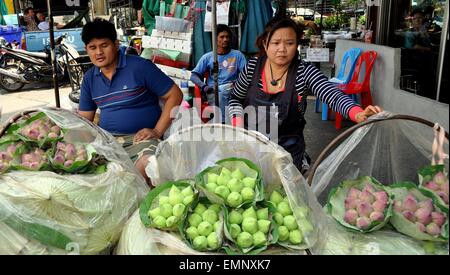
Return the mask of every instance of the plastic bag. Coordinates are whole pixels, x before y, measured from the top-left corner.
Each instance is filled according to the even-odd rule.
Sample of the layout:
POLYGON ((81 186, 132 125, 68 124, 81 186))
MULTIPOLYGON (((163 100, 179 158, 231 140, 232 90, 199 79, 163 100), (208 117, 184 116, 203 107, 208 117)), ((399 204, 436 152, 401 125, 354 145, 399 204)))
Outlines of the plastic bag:
POLYGON ((81 175, 63 174, 58 174, 48 171, 11 171, 0 176, 0 254, 91 254, 108 253, 109 249, 115 246, 125 223, 135 210, 149 189, 144 180, 137 171, 126 153, 113 137, 94 125, 66 110, 57 110, 44 108, 40 110, 60 127, 67 130, 64 134, 64 141, 72 143, 85 143, 93 147, 98 154, 104 156, 108 162, 106 170, 103 174, 85 174, 81 175))
MULTIPOLYGON (((291 156, 278 145, 269 141, 260 134, 242 129, 224 125, 204 125, 188 128, 172 135, 158 146, 155 156, 150 157, 146 171, 154 184, 158 185, 170 180, 177 180, 194 177, 208 167, 212 166, 219 160, 232 157, 245 158, 256 164, 262 172, 265 192, 269 194, 282 186, 288 196, 292 209, 307 207, 311 209, 311 220, 314 230, 305 236, 305 242, 312 252, 323 245, 323 241, 327 233, 323 222, 325 216, 323 210, 304 179, 292 162, 291 156)), ((145 234, 147 240, 151 243, 157 243, 161 246, 165 246, 167 250, 178 254, 177 248, 183 245, 170 243, 171 237, 159 233, 155 235, 142 232, 136 233, 133 229, 125 229, 122 239, 127 240, 128 244, 122 244, 122 252, 141 254, 157 254, 159 251, 141 251, 142 246, 136 251, 126 245, 133 245, 135 241, 129 240, 134 236, 127 236, 126 232, 133 232, 137 234, 145 234), (167 241, 164 237, 160 236, 167 236, 167 241)), ((285 249, 271 248, 266 253, 304 254, 304 251, 290 251, 285 249)), ((300 220, 300 213, 295 213, 295 217, 300 220)))

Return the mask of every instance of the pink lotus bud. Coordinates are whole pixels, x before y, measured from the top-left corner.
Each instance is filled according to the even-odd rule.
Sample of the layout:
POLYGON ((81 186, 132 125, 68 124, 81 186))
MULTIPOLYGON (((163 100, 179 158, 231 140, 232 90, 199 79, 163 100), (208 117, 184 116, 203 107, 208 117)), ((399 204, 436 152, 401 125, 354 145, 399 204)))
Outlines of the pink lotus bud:
POLYGON ((28 136, 31 139, 38 139, 38 138, 40 134, 38 130, 33 129, 29 131, 28 136))
POLYGON ((59 133, 61 129, 59 126, 55 125, 56 126, 51 127, 50 131, 55 133, 59 134, 59 133))
POLYGON ((441 234, 441 229, 438 225, 434 223, 431 223, 427 225, 426 228, 427 233, 433 236, 437 236, 441 234))
POLYGON ((40 164, 37 162, 34 162, 30 163, 29 169, 30 168, 34 170, 38 170, 40 168, 40 164))
POLYGON ((69 143, 67 143, 65 148, 66 152, 68 151, 72 151, 74 154, 76 151, 76 149, 74 145, 69 143))
POLYGON ((433 181, 435 182, 439 185, 440 185, 446 182, 447 181, 448 183, 448 178, 446 176, 443 172, 439 172, 434 176, 433 181))
POLYGON ((379 212, 375 211, 370 214, 370 220, 373 221, 383 221, 384 219, 384 214, 381 212, 379 212))
POLYGON ((77 161, 85 161, 85 158, 81 156, 79 156, 74 160, 77 161))
POLYGON ((439 187, 441 187, 441 191, 445 192, 448 196, 449 192, 449 183, 448 181, 446 182, 439 187))
POLYGON ((426 199, 428 200, 423 201, 418 204, 418 208, 422 208, 428 210, 426 211, 432 212, 434 210, 433 201, 430 199, 426 199))
POLYGON ((417 205, 417 201, 414 196, 410 194, 410 195, 407 196, 402 205, 405 210, 408 210, 414 212, 416 211, 418 206, 417 205))
POLYGON ((386 192, 382 191, 378 192, 375 192, 374 195, 376 199, 376 200, 381 201, 385 203, 389 202, 388 201, 388 194, 386 192))
POLYGON ((56 154, 58 155, 55 155, 54 162, 58 164, 62 164, 60 165, 64 164, 65 160, 64 156, 60 154, 56 154))
POLYGON ((360 195, 360 200, 363 202, 367 202, 365 203, 372 204, 375 200, 374 194, 373 196, 369 191, 365 190, 363 190, 360 195))
POLYGON ((360 201, 358 199, 348 198, 346 198, 344 204, 345 202, 345 209, 347 210, 352 209, 356 209, 356 208, 360 201))
POLYGON ((50 132, 50 126, 45 124, 40 127, 40 132, 42 132, 46 133, 50 132))
POLYGON ((352 225, 356 225, 356 222, 358 218, 358 213, 353 209, 346 211, 344 217, 344 221, 352 225))
POLYGON ((0 152, 0 160, 10 160, 11 158, 8 154, 4 152, 0 152))
POLYGON ((70 167, 73 163, 73 161, 71 160, 67 160, 64 164, 65 167, 70 167))
POLYGON ((31 165, 31 163, 29 162, 24 162, 23 161, 22 166, 26 167, 30 167, 31 165))
POLYGON ((432 220, 431 213, 432 212, 427 209, 423 208, 419 208, 415 213, 415 215, 417 219, 417 221, 426 225, 430 223, 432 220))
POLYGON ((361 191, 355 188, 351 188, 347 197, 348 198, 354 199, 354 200, 358 199, 361 193, 361 191))
POLYGON ((426 185, 425 183, 425 188, 435 191, 437 191, 439 189, 439 185, 435 182, 433 181, 428 182, 426 185))
POLYGON ((365 191, 371 193, 375 193, 375 189, 374 188, 371 184, 367 183, 364 188, 363 191, 363 192, 365 191))
POLYGON ((378 200, 376 201, 372 204, 372 208, 373 207, 375 211, 381 212, 385 212, 384 211, 387 205, 387 202, 381 201, 382 200, 378 200))
POLYGON ((76 156, 74 156, 76 155, 72 153, 72 154, 68 152, 66 152, 65 155, 64 154, 66 160, 74 160, 76 156))
POLYGON ((447 194, 443 191, 438 191, 437 194, 448 206, 449 202, 449 199, 448 194, 447 194))
POLYGON ((34 159, 33 158, 32 154, 23 154, 21 158, 21 162, 23 163, 30 162, 34 159))
POLYGON ((401 204, 403 204, 402 201, 395 201, 394 204, 394 211, 401 213, 404 211, 403 205, 401 204))
POLYGON ((60 142, 58 142, 56 147, 58 151, 59 150, 65 150, 65 146, 66 147, 64 143, 60 142))
POLYGON ((12 144, 8 146, 6 152, 10 154, 11 155, 15 153, 17 149, 16 145, 12 144))
POLYGON ((426 226, 424 224, 417 222, 416 223, 416 224, 418 228, 421 232, 426 232, 426 226))
POLYGON ((48 134, 48 138, 52 138, 53 139, 58 138, 58 134, 51 132, 48 134))
POLYGON ((362 216, 367 217, 373 212, 373 208, 372 207, 369 203, 363 202, 361 202, 357 207, 357 211, 359 215, 359 216, 364 217, 362 216))
POLYGON ((441 227, 445 224, 446 220, 446 218, 444 214, 437 212, 432 212, 431 214, 432 218, 432 222, 436 224, 440 227, 441 227))
POLYGON ((405 218, 414 223, 416 221, 416 217, 413 212, 406 210, 402 212, 402 214, 405 218))
POLYGON ((357 219, 356 226, 360 229, 364 229, 368 228, 371 223, 369 219, 370 218, 365 217, 361 217, 357 219))

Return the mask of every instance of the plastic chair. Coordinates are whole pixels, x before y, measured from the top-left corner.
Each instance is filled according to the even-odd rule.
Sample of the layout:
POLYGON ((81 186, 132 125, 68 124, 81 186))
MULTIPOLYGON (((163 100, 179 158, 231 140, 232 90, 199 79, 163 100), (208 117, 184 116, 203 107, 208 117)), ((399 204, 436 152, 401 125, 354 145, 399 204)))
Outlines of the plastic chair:
MULTIPOLYGON (((361 104, 363 108, 373 104, 372 101, 371 90, 370 86, 371 74, 377 55, 377 52, 373 51, 367 51, 361 55, 357 62, 353 76, 351 81, 347 84, 343 84, 336 86, 341 90, 348 95, 356 95, 360 94, 361 98, 361 104), (365 74, 362 82, 359 82, 359 78, 361 73, 362 66, 365 62, 365 74)), ((341 129, 342 125, 342 115, 336 112, 336 118, 335 125, 336 129, 341 129)))
MULTIPOLYGON (((360 48, 352 48, 346 51, 341 62, 341 65, 337 76, 329 80, 331 82, 337 84, 345 84, 349 83, 352 78, 358 58, 361 55, 362 51, 360 48), (349 70, 347 76, 345 73, 347 68, 347 64, 349 66, 349 70)), ((322 102, 322 120, 328 120, 328 105, 322 102)), ((315 110, 317 114, 320 108, 321 101, 317 98, 315 104, 315 110)))
MULTIPOLYGON (((209 121, 209 118, 202 118, 202 115, 204 111, 209 105, 207 101, 203 101, 202 99, 202 95, 200 87, 197 85, 195 85, 194 94, 194 100, 193 102, 195 107, 195 103, 197 99, 197 102, 200 101, 200 106, 199 115, 203 122, 206 123, 209 121)), ((208 71, 207 73, 204 74, 205 82, 207 82, 209 75, 208 71)))

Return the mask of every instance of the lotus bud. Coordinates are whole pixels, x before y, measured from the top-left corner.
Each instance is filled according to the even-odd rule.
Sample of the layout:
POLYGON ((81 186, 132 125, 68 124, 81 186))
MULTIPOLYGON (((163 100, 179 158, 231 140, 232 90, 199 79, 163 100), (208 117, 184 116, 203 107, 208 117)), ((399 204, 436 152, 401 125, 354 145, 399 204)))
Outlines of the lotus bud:
POLYGON ((372 212, 369 217, 370 217, 371 222, 372 221, 378 221, 380 222, 384 220, 384 214, 381 212, 374 211, 376 212, 372 212))
POLYGON ((446 182, 445 183, 441 185, 441 190, 447 194, 449 194, 449 183, 448 181, 446 182))
POLYGON ((22 165, 24 167, 30 167, 30 162, 23 162, 22 165))
POLYGON ((276 191, 273 191, 271 195, 269 200, 276 206, 281 202, 282 202, 283 198, 281 194, 276 191))
POLYGON ((157 216, 153 221, 155 224, 157 228, 165 228, 166 226, 166 218, 165 218, 162 216, 157 216))
POLYGON ((448 206, 449 202, 449 199, 448 194, 447 194, 443 191, 438 191, 437 194, 448 206))
POLYGON ((193 244, 194 249, 200 251, 202 251, 206 249, 208 245, 208 242, 206 237, 202 235, 203 236, 198 236, 194 239, 193 244))
POLYGON ((217 180, 217 184, 220 186, 222 186, 226 187, 226 186, 231 179, 231 176, 226 174, 224 175, 221 174, 218 178, 217 180))
POLYGON ((189 196, 194 195, 194 192, 191 186, 189 186, 185 188, 181 191, 181 194, 185 197, 189 196))
POLYGON ((245 231, 251 234, 253 234, 257 232, 258 230, 258 224, 256 219, 254 218, 244 218, 242 223, 242 227, 243 231, 245 231))
POLYGON ((378 200, 374 202, 372 206, 374 210, 378 212, 382 212, 383 213, 387 205, 386 203, 380 200, 378 200))
POLYGON ((65 150, 65 146, 66 147, 64 143, 60 142, 58 142, 56 147, 58 151, 59 150, 65 150))
POLYGON ((428 210, 426 211, 432 212, 434 210, 433 201, 430 199, 428 199, 423 201, 418 204, 418 208, 422 208, 428 210))
POLYGON ((373 208, 372 207, 369 203, 363 202, 361 202, 357 207, 357 211, 359 215, 359 216, 364 217, 369 217, 369 215, 373 212, 373 208))
POLYGON ((244 177, 245 179, 245 174, 239 169, 237 169, 233 171, 231 175, 231 177, 235 179, 242 180, 244 177))
POLYGON ((235 241, 241 232, 241 229, 239 225, 235 224, 231 224, 230 227, 230 232, 231 236, 235 241))
POLYGON ((430 223, 432 220, 431 213, 428 209, 420 208, 415 212, 415 215, 417 219, 417 221, 426 225, 430 223))
POLYGON ((290 231, 294 230, 298 228, 298 225, 296 220, 294 216, 292 215, 287 215, 289 216, 285 216, 284 219, 283 223, 290 231))
POLYGON ((229 215, 229 222, 232 224, 237 224, 237 225, 241 224, 243 219, 242 214, 241 214, 237 211, 236 210, 232 210, 229 215))
POLYGON ((162 216, 167 219, 168 218, 171 216, 172 216, 173 212, 173 206, 170 204, 164 204, 159 206, 160 208, 161 216, 162 216))
POLYGON ((425 233, 426 231, 426 226, 424 224, 417 222, 415 223, 419 231, 420 231, 425 233))
POLYGON ((255 209, 253 207, 249 207, 251 208, 246 209, 242 214, 243 219, 248 218, 252 218, 257 219, 257 215, 255 209))
POLYGON ((194 210, 194 213, 196 213, 200 215, 202 215, 207 209, 205 205, 201 203, 198 203, 194 210))
POLYGON ((417 200, 412 195, 408 195, 402 204, 404 209, 409 211, 414 212, 417 210, 418 206, 417 200))
POLYGON ((159 207, 152 209, 148 211, 148 216, 149 216, 153 219, 157 218, 156 217, 161 215, 161 212, 159 207))
POLYGON ((170 193, 169 191, 169 202, 172 206, 176 206, 174 205, 183 203, 183 199, 184 199, 183 195, 180 193, 170 193))
POLYGON ((255 195, 254 189, 253 189, 249 187, 244 187, 241 192, 242 197, 243 201, 250 201, 254 199, 255 195))
POLYGON ((32 154, 23 154, 21 159, 22 161, 22 163, 27 162, 32 162, 34 159, 32 154))
POLYGON ((77 151, 77 156, 87 158, 87 151, 85 149, 81 149, 77 151))
POLYGON ((278 226, 279 224, 279 226, 283 225, 284 219, 283 215, 279 213, 275 213, 274 215, 274 219, 278 226))
POLYGON ((253 244, 253 238, 252 234, 251 234, 247 232, 242 232, 238 235, 237 239, 237 243, 240 247, 245 248, 250 248, 253 244))
POLYGON ((363 191, 363 192, 365 191, 371 193, 375 193, 375 189, 374 188, 371 184, 367 183, 364 188, 363 191))
POLYGON ((284 201, 278 204, 277 211, 284 216, 291 215, 292 215, 292 211, 290 207, 288 202, 284 201))
POLYGON ((362 202, 358 199, 356 199, 350 198, 349 197, 345 199, 344 205, 346 210, 355 209, 357 208, 357 204, 358 205, 362 202))
POLYGON ((193 227, 195 227, 197 228, 202 221, 202 217, 198 214, 197 213, 193 213, 189 216, 188 221, 189 225, 193 227))
POLYGON ((231 192, 230 191, 226 186, 218 186, 215 191, 216 194, 225 200, 227 199, 231 192))
POLYGON ((437 236, 441 234, 441 229, 438 225, 434 223, 431 223, 426 226, 426 232, 431 235, 433 236, 437 236))
POLYGON ((415 223, 416 219, 416 217, 413 212, 406 210, 402 212, 403 217, 410 221, 411 222, 415 223))
POLYGON ((74 160, 76 156, 75 154, 68 151, 67 150, 64 156, 66 160, 74 160))
POLYGON ((233 192, 237 192, 240 193, 244 186, 242 182, 239 179, 233 178, 228 182, 227 187, 233 192))
POLYGON ((184 204, 177 204, 173 206, 173 215, 178 218, 182 217, 186 208, 184 204))
POLYGON ((373 196, 369 191, 365 190, 363 191, 362 191, 359 198, 360 198, 361 202, 366 202, 364 203, 372 204, 375 200, 374 194, 373 196))
POLYGON ((160 197, 159 195, 159 205, 168 204, 169 204, 169 198, 166 196, 161 195, 160 197))
POLYGON ((192 241, 193 240, 198 236, 199 236, 199 235, 198 231, 196 227, 190 226, 191 227, 187 228, 186 233, 187 237, 192 241))
POLYGON ((30 162, 30 166, 29 168, 34 170, 38 170, 40 168, 40 164, 37 162, 32 162, 31 164, 30 162))
POLYGON ((402 204, 402 201, 395 201, 394 204, 394 211, 401 213, 404 211, 402 204))
POLYGON ((359 199, 361 192, 361 191, 357 189, 352 187, 349 192, 348 196, 346 197, 348 198, 355 199, 353 200, 359 199))
POLYGON ((439 185, 441 185, 447 181, 448 183, 448 178, 446 176, 443 172, 440 172, 436 173, 433 179, 435 183, 436 182, 439 185))
POLYGON ((314 228, 313 227, 311 223, 305 218, 301 218, 298 223, 298 225, 302 233, 306 234, 313 231, 314 228))
POLYGON ((214 193, 218 186, 216 183, 210 182, 206 184, 206 187, 209 192, 214 193))
POLYGON ((38 130, 33 129, 29 131, 28 136, 31 139, 38 139, 38 138, 40 134, 38 131, 38 130))
POLYGON ((169 198, 170 200, 170 196, 174 196, 175 195, 181 194, 181 192, 178 188, 177 186, 173 185, 172 185, 169 192, 169 198))
POLYGON ((300 231, 298 230, 294 230, 289 233, 289 240, 291 244, 297 245, 301 243, 302 241, 302 235, 300 231))
POLYGON ((382 201, 382 202, 387 204, 388 202, 388 194, 386 192, 382 191, 378 192, 375 192, 374 194, 376 201, 382 201))
POLYGON ((436 182, 432 181, 429 182, 425 184, 425 188, 429 189, 430 190, 436 191, 439 190, 439 186, 436 182))
POLYGON ((85 161, 85 158, 81 156, 78 156, 75 160, 76 162, 85 161))
POLYGON ((49 138, 53 139, 58 138, 58 134, 53 132, 51 132, 48 134, 48 138, 49 138))
POLYGON ((216 212, 213 210, 209 209, 204 212, 203 211, 202 217, 203 221, 210 222, 208 223, 213 224, 218 221, 218 216, 216 212))
POLYGON ((353 209, 346 211, 344 217, 344 221, 352 225, 356 225, 356 222, 359 216, 357 211, 353 209))
POLYGON ((258 221, 259 220, 269 220, 269 209, 267 208, 264 208, 260 209, 256 211, 258 221))
POLYGON ((56 125, 52 127, 51 126, 50 131, 58 134, 60 132, 61 128, 58 126, 56 125))
POLYGON ((444 214, 437 212, 432 212, 431 214, 432 218, 432 222, 441 227, 445 224, 446 220, 446 218, 444 214))
POLYGON ((178 220, 177 217, 173 216, 170 216, 170 217, 166 219, 166 226, 169 227, 169 228, 174 226, 178 220))
POLYGON ((279 241, 282 241, 283 242, 288 240, 289 238, 289 230, 284 226, 279 226, 278 229, 279 237, 279 241))
POLYGON ((357 219, 356 226, 360 229, 366 229, 370 226, 371 222, 369 218, 365 217, 361 217, 357 219))
POLYGON ((229 196, 228 195, 226 202, 227 200, 228 205, 235 208, 242 204, 243 199, 241 195, 239 193, 235 192, 231 192, 229 196))
POLYGON ((256 183, 256 179, 254 178, 247 177, 242 180, 242 181, 245 187, 253 189, 255 189, 256 183))
POLYGON ((211 233, 212 233, 214 229, 213 226, 208 222, 204 221, 200 223, 197 228, 198 229, 198 233, 203 236, 207 236, 211 233))
POLYGON ((218 178, 220 176, 214 173, 207 173, 207 179, 208 183, 217 183, 217 180, 218 178))
POLYGON ((64 162, 64 166, 66 167, 70 167, 73 163, 73 160, 68 160, 64 162))
POLYGON ((222 211, 222 207, 218 204, 213 204, 208 208, 214 211, 218 214, 222 211))
POLYGON ((267 242, 267 238, 265 234, 263 232, 259 231, 254 234, 253 235, 253 245, 256 246, 261 246, 266 244, 267 242))
POLYGON ((17 147, 13 144, 12 144, 8 146, 6 150, 6 152, 10 154, 10 155, 14 154, 17 149, 17 147))
POLYGON ((220 242, 216 233, 214 232, 212 232, 212 233, 208 235, 207 240, 208 247, 213 250, 215 250, 219 248, 220 246, 220 242))
POLYGON ((223 167, 221 171, 221 175, 229 175, 231 177, 232 172, 227 168, 225 167, 223 167))
POLYGON ((271 223, 269 220, 258 220, 257 222, 258 226, 258 230, 266 234, 269 232, 271 223))

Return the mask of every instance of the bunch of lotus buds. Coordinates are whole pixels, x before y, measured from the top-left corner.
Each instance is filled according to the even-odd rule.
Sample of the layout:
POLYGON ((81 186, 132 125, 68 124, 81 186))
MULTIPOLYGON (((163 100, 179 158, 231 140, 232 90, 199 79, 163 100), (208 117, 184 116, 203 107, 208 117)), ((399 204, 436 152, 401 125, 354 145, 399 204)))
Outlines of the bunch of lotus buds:
POLYGON ((83 161, 89 160, 88 159, 87 151, 85 146, 80 144, 76 145, 70 143, 58 142, 56 146, 56 152, 53 159, 53 163, 61 165, 68 167, 72 166, 74 162, 83 161))
POLYGON ((442 172, 437 172, 439 173, 436 173, 432 180, 426 183, 425 183, 423 187, 432 191, 444 201, 447 206, 449 203, 449 180, 447 176, 442 172))
POLYGON ((47 158, 46 153, 42 149, 36 148, 35 149, 27 153, 22 154, 20 160, 21 158, 21 162, 20 166, 33 170, 39 170, 42 166, 43 165, 47 163, 47 158))
POLYGON ((31 140, 36 141, 40 141, 48 139, 55 139, 61 136, 61 128, 54 123, 48 118, 43 118, 34 121, 31 123, 25 126, 20 130, 20 134, 26 137, 31 140))

